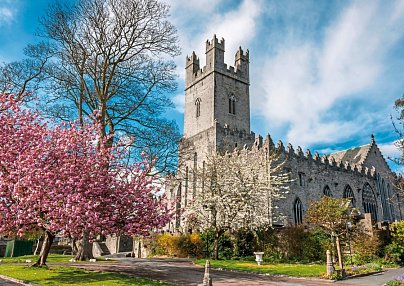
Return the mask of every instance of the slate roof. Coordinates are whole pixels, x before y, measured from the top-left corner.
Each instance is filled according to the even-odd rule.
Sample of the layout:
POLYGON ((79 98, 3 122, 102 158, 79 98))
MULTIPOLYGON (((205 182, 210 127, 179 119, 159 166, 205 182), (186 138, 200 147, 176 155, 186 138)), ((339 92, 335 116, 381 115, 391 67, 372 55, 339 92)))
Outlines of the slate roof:
POLYGON ((337 162, 344 162, 342 163, 348 162, 352 165, 356 165, 358 166, 363 164, 371 147, 371 144, 361 146, 342 151, 340 151, 333 153, 329 154, 329 157, 333 157, 337 162))

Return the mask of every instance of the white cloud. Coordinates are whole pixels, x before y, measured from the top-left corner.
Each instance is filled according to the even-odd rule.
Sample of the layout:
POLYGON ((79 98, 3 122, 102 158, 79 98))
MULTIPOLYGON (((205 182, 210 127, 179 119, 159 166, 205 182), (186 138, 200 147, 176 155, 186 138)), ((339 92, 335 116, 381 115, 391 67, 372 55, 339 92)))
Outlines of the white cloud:
MULTIPOLYGON (((259 95, 252 98, 252 106, 258 106, 258 111, 265 116, 269 126, 273 122, 288 125, 287 139, 297 145, 307 146, 313 143, 327 143, 346 139, 359 132, 373 132, 363 129, 367 120, 372 122, 368 115, 358 113, 356 118, 348 120, 341 118, 331 118, 326 115, 341 100, 358 97, 374 88, 377 81, 384 73, 384 59, 390 48, 400 39, 404 38, 404 9, 401 1, 388 5, 384 2, 371 1, 353 2, 325 31, 323 38, 309 39, 296 39, 285 34, 286 40, 275 47, 275 52, 267 56, 265 61, 255 73, 259 76, 256 87, 252 86, 252 95, 259 95)), ((379 94, 380 98, 371 100, 382 100, 383 94, 379 94)))
POLYGON ((175 108, 178 112, 182 113, 184 112, 185 98, 184 94, 182 93, 175 95, 172 100, 175 106, 175 108))
MULTIPOLYGON (((180 10, 183 11, 187 11, 193 14, 196 13, 205 14, 214 10, 216 7, 221 1, 222 0, 186 0, 188 1, 180 0, 167 0, 166 3, 170 5, 171 9, 175 11, 175 12, 180 10)), ((189 15, 189 13, 187 14, 181 16, 184 16, 189 15)))
POLYGON ((393 142, 381 144, 378 144, 378 146, 385 158, 400 158, 401 154, 401 152, 399 148, 397 146, 397 142, 395 141, 393 142))
POLYGON ((191 0, 186 2, 178 0, 174 0, 171 4, 172 8, 173 22, 178 28, 180 43, 183 51, 184 57, 177 59, 177 63, 180 76, 184 79, 184 70, 185 55, 190 55, 194 50, 200 59, 201 68, 205 63, 205 43, 207 39, 211 40, 215 33, 220 40, 222 37, 226 40, 225 45, 226 52, 225 55, 225 62, 229 65, 234 65, 234 56, 239 46, 242 45, 244 49, 248 48, 250 42, 254 37, 256 33, 256 26, 261 12, 262 0, 243 0, 237 7, 224 12, 218 11, 217 7, 226 1, 222 0, 206 1, 191 0))
POLYGON ((13 20, 14 21, 18 11, 17 6, 18 8, 19 1, 17 0, 14 1, 10 0, 2 0, 0 3, 0 27, 12 24, 13 20))
POLYGON ((12 21, 14 17, 14 12, 12 9, 4 7, 0 7, 0 26, 6 25, 12 22, 12 21))

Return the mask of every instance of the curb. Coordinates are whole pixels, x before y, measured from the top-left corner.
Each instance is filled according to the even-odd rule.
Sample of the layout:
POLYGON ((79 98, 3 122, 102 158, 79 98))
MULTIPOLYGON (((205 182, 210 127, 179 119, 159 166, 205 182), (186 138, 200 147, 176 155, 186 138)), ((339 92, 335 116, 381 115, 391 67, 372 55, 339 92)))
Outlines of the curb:
POLYGON ((20 284, 20 285, 29 286, 41 286, 37 284, 27 283, 22 280, 16 279, 8 276, 2 275, 0 275, 0 279, 1 278, 8 281, 20 284))
POLYGON ((380 271, 376 271, 367 273, 358 274, 345 277, 344 278, 340 280, 335 280, 338 281, 349 280, 351 279, 363 277, 370 276, 374 274, 376 274, 386 272, 386 270, 378 270, 380 271))
MULTIPOLYGON (((213 271, 213 270, 227 272, 231 272, 243 274, 252 274, 262 276, 277 278, 287 278, 300 280, 313 281, 319 281, 324 282, 322 281, 332 282, 339 281, 337 280, 332 280, 324 279, 317 277, 309 277, 311 276, 306 277, 290 276, 289 275, 277 274, 264 273, 245 271, 241 270, 237 270, 221 268, 215 268, 211 267, 210 270, 213 271)), ((194 265, 203 267, 202 266, 194 263, 194 265)))

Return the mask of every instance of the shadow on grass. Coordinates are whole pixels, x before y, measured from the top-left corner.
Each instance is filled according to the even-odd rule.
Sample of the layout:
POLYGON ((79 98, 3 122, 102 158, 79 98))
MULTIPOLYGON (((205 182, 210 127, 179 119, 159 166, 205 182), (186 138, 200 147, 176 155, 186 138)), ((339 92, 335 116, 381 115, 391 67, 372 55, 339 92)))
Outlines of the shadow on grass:
POLYGON ((1 274, 36 284, 49 286, 58 285, 103 285, 107 286, 111 285, 143 285, 147 286, 164 285, 171 285, 163 282, 146 279, 129 277, 130 276, 109 272, 87 271, 75 268, 61 267, 40 268, 17 265, 18 266, 6 265, 9 266, 0 270, 1 274))

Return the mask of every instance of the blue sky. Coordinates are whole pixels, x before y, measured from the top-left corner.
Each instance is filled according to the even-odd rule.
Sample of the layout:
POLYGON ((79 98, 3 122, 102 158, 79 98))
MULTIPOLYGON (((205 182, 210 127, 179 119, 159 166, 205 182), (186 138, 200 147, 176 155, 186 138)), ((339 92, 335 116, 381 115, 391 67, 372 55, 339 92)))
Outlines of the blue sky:
MULTIPOLYGON (((281 1, 259 0, 165 0, 171 7, 171 20, 177 27, 183 54, 175 60, 178 66, 178 92, 172 96, 177 108, 171 114, 182 130, 183 121, 182 116, 184 93, 184 66, 185 56, 195 50, 204 66, 204 42, 215 34, 226 41, 225 62, 233 66, 235 53, 239 45, 250 50, 250 83, 252 130, 263 135, 270 133, 275 142, 280 139, 285 143, 290 142, 295 145, 326 153, 369 143, 372 132, 376 135, 376 140, 386 156, 398 156, 393 142, 396 138, 389 116, 396 114, 393 108, 394 100, 404 94, 404 1, 281 1)), ((51 0, 0 0, 0 62, 21 59, 23 46, 36 40, 33 35, 38 25, 38 17, 42 16, 51 0)))

